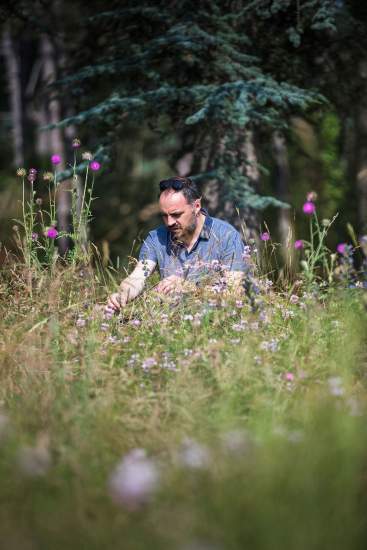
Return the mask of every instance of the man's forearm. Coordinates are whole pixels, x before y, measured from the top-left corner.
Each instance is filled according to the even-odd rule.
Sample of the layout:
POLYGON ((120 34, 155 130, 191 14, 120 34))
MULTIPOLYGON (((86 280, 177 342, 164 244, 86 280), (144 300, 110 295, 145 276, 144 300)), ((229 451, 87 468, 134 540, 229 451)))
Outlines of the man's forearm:
POLYGON ((131 274, 121 282, 120 287, 120 299, 121 305, 125 305, 128 302, 136 298, 144 289, 146 280, 149 275, 154 271, 156 263, 148 260, 144 262, 138 262, 135 268, 131 274))

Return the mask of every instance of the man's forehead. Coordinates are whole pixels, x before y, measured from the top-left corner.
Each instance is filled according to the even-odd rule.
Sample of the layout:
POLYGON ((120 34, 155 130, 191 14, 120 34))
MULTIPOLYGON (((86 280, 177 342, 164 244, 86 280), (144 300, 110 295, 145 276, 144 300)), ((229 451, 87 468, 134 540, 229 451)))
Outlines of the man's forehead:
POLYGON ((168 211, 172 213, 175 211, 181 211, 186 209, 188 205, 187 201, 184 195, 180 192, 173 192, 170 189, 169 192, 163 192, 160 197, 159 202, 160 208, 162 212, 168 211))

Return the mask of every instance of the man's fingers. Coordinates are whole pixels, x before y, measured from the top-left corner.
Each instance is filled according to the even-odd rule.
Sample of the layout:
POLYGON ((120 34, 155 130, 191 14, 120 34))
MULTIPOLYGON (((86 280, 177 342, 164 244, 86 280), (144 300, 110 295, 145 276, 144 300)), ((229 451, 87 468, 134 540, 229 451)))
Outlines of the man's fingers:
POLYGON ((118 293, 114 293, 116 294, 112 294, 109 298, 107 306, 115 310, 119 310, 121 307, 120 298, 118 293))

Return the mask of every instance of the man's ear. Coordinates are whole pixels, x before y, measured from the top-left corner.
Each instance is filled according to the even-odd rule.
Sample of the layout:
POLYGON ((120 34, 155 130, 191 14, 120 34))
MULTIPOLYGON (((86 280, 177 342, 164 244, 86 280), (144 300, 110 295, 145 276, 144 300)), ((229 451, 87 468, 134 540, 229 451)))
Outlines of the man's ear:
POLYGON ((198 214, 200 212, 201 208, 201 198, 200 198, 196 200, 194 204, 196 214, 198 214))

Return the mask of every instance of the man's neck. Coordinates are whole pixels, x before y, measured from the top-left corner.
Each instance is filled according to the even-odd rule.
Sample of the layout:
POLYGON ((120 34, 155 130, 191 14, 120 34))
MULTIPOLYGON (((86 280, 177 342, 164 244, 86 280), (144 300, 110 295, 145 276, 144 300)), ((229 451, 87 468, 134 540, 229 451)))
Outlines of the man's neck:
POLYGON ((200 211, 197 225, 193 234, 188 236, 187 238, 183 238, 182 241, 187 249, 190 251, 198 239, 204 225, 206 216, 201 212, 200 211))

